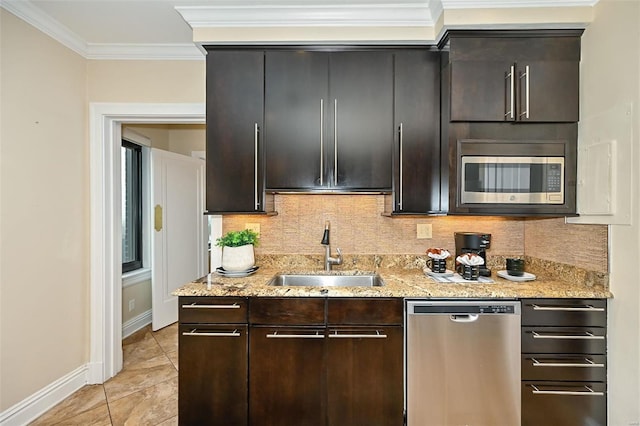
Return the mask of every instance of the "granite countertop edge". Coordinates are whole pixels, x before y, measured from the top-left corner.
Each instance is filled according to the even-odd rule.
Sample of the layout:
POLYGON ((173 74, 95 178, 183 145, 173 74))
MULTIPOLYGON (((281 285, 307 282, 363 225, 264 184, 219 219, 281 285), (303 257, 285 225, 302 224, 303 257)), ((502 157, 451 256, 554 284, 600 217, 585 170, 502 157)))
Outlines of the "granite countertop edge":
MULTIPOLYGON (((290 271, 269 267, 261 268, 254 274, 246 277, 236 278, 225 277, 212 273, 199 279, 184 285, 173 292, 175 296, 257 297, 338 297, 383 298, 487 298, 491 299, 538 298, 613 298, 612 293, 602 285, 587 285, 581 282, 563 281, 538 275, 535 281, 519 282, 507 280, 492 274, 493 283, 439 283, 426 276, 421 269, 379 269, 375 271, 381 276, 386 285, 379 287, 308 287, 270 286, 269 282, 273 276, 279 273, 319 273, 315 271, 290 271), (211 284, 209 290, 208 280, 211 284)), ((355 273, 335 270, 336 274, 355 273)))

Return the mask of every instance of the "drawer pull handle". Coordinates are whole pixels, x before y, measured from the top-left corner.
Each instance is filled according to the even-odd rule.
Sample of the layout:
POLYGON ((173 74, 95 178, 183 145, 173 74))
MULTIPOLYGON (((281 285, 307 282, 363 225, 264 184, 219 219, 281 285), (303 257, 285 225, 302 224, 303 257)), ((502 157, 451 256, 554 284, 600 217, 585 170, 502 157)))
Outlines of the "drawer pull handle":
POLYGON ((183 332, 182 335, 187 336, 198 336, 219 337, 239 337, 241 336, 240 332, 236 329, 232 332, 198 332, 196 328, 189 332, 183 332))
POLYGON ((596 307, 589 305, 579 306, 574 307, 560 306, 544 306, 532 304, 533 310, 542 311, 552 311, 575 312, 604 312, 606 308, 596 307))
POLYGON ((586 363, 574 362, 573 363, 569 362, 565 363, 561 362, 541 362, 534 358, 531 358, 534 367, 593 367, 604 368, 604 363, 595 363, 589 359, 585 358, 586 363))
POLYGON ((317 330, 315 334, 279 334, 277 330, 274 332, 265 336, 268 338, 289 338, 312 339, 324 339, 325 336, 318 331, 317 330))
POLYGON ((341 334, 337 331, 334 331, 332 335, 331 333, 328 338, 383 338, 387 338, 387 334, 381 334, 377 329, 375 333, 376 334, 341 334))
POLYGON ((201 305, 194 303, 187 305, 182 305, 182 308, 189 309, 238 309, 241 307, 239 304, 235 303, 232 305, 201 305))
POLYGON ((593 391, 593 389, 586 385, 582 387, 587 391, 575 391, 553 390, 540 390, 534 385, 529 385, 533 388, 532 393, 535 394, 558 395, 563 395, 586 396, 604 396, 604 392, 599 392, 593 391))
POLYGON ((606 338, 603 336, 597 336, 591 333, 586 331, 584 335, 558 335, 542 334, 532 330, 533 339, 571 339, 594 340, 603 340, 606 338))

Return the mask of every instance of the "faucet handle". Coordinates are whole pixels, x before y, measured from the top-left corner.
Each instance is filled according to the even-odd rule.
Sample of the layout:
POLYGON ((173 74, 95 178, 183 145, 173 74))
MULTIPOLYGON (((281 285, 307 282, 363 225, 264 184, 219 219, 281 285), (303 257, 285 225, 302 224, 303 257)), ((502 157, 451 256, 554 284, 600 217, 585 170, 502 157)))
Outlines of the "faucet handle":
POLYGON ((343 261, 343 258, 342 253, 340 248, 336 248, 336 250, 338 254, 338 258, 336 264, 341 265, 343 261))

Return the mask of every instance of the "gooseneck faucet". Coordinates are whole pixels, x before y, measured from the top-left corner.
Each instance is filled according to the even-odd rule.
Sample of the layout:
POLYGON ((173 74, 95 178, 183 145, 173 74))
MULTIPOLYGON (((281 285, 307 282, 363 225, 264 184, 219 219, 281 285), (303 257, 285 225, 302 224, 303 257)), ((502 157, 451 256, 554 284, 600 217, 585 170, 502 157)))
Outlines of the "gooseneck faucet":
POLYGON ((339 257, 335 258, 331 256, 330 237, 330 222, 326 220, 324 232, 321 244, 325 246, 324 271, 331 271, 332 265, 338 265, 342 264, 343 259, 342 254, 340 248, 336 248, 339 257))

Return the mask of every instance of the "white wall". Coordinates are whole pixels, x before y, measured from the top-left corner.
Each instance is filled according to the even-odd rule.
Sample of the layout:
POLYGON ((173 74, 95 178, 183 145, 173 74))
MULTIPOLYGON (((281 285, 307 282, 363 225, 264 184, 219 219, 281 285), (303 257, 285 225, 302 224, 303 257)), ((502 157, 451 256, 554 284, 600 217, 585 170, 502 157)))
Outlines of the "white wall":
MULTIPOLYGON (((632 157, 633 168, 629 178, 633 183, 631 192, 620 196, 632 197, 632 226, 610 225, 610 287, 614 297, 609 304, 608 350, 609 424, 614 426, 637 425, 640 421, 640 280, 636 266, 640 263, 640 216, 638 187, 640 183, 640 126, 639 121, 640 97, 640 2, 628 0, 600 0, 596 7, 594 20, 584 33, 582 41, 583 50, 581 74, 581 117, 592 117, 607 111, 614 110, 629 103, 633 104, 632 130, 633 136, 627 155, 632 157)), ((588 138, 589 134, 581 134, 581 138, 588 138)), ((602 122, 602 128, 611 124, 602 122)))
POLYGON ((86 60, 4 10, 0 9, 1 73, 0 183, 0 412, 88 362, 89 223, 86 60))

